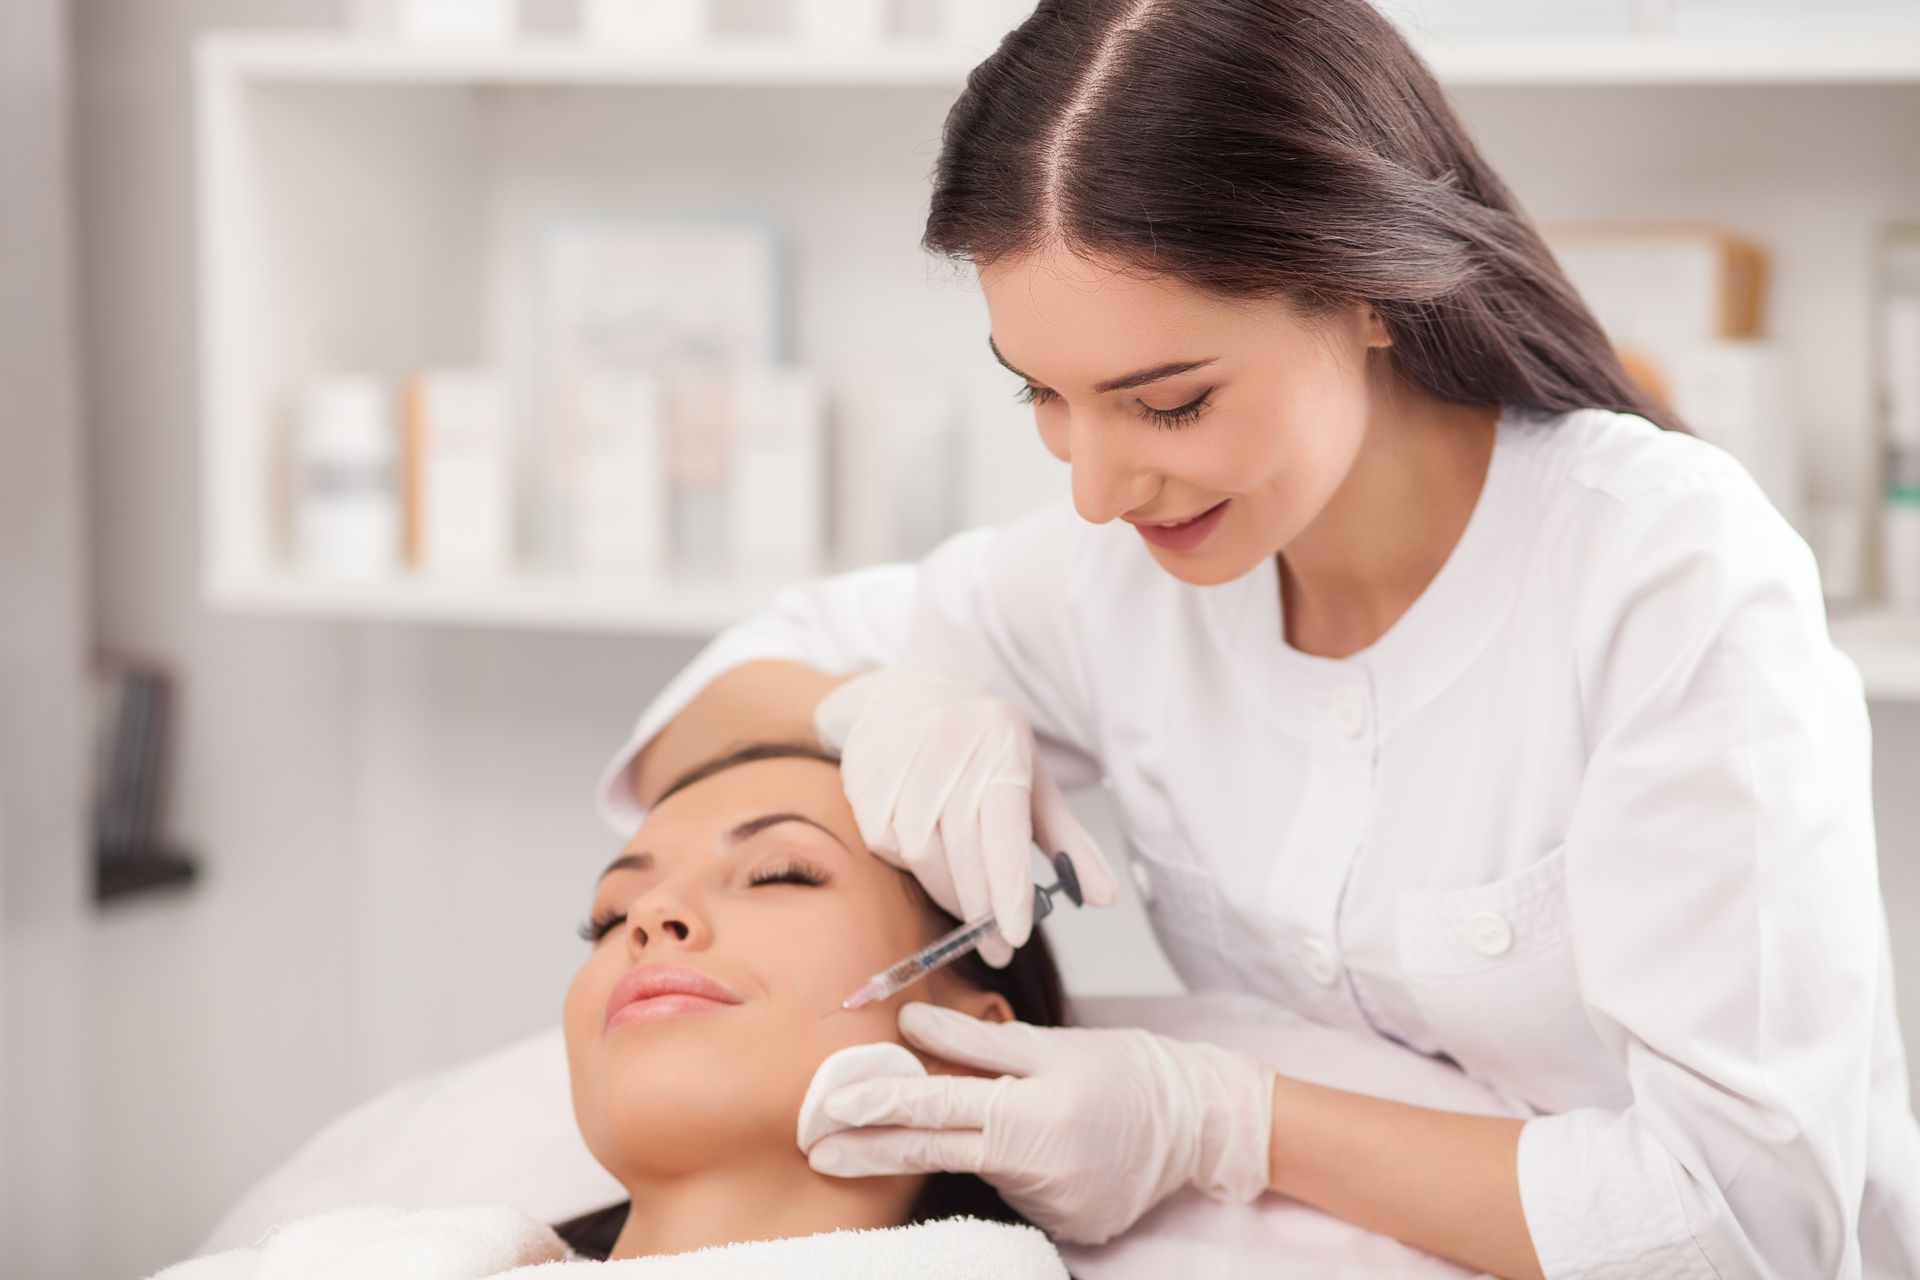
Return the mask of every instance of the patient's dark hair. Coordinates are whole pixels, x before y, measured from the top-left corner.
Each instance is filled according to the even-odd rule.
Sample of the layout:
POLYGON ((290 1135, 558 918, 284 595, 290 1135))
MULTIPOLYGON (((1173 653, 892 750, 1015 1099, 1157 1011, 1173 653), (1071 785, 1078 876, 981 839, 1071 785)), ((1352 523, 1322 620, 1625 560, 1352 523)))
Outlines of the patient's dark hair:
MULTIPOLYGON (((1036 927, 1029 943, 1016 951, 1005 968, 993 968, 973 953, 952 964, 952 971, 970 986, 1003 996, 1020 1022, 1053 1027, 1068 1022, 1068 1008, 1058 969, 1043 933, 1036 927)), ((1027 1222, 988 1183, 971 1174, 937 1173, 929 1176, 907 1214, 910 1224, 959 1216, 1013 1223, 1027 1222)), ((675 780, 654 802, 656 806, 678 792, 726 770, 757 761, 776 759, 810 759, 837 766, 840 758, 816 746, 797 743, 757 743, 701 763, 675 780)), ((629 1213, 629 1200, 554 1225, 554 1229, 575 1252, 594 1260, 607 1260, 629 1213)), ((927 896, 917 881, 907 877, 909 888, 935 926, 930 937, 960 924, 927 896)))

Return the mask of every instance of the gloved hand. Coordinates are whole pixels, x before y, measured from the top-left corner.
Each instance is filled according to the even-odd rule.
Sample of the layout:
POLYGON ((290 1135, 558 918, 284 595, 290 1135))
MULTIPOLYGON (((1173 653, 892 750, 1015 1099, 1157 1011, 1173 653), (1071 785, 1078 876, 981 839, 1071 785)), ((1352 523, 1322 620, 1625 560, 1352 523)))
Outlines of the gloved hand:
POLYGON ((1038 759, 1031 728, 1013 704, 965 681, 927 668, 890 667, 862 674, 835 689, 817 705, 813 722, 823 745, 839 753, 844 788, 866 844, 881 858, 915 875, 936 902, 963 921, 993 912, 1003 939, 984 939, 979 952, 990 965, 1004 965, 1031 932, 1035 865, 1029 843, 1037 837, 1048 855, 1064 850, 1072 861, 1088 904, 1109 906, 1117 899, 1113 874, 1094 841, 1066 806, 1063 796, 1038 759))
POLYGON ((939 1006, 912 1002, 901 1009, 899 1027, 910 1044, 949 1061, 1003 1074, 997 1078, 951 1075, 873 1080, 846 1085, 827 1095, 822 1106, 828 1116, 860 1127, 819 1138, 809 1150, 810 1165, 818 1172, 849 1177, 944 1171, 975 1173, 996 1187, 1008 1203, 1058 1239, 1095 1245, 1113 1237, 1172 1192, 1189 1183, 1232 1204, 1249 1202, 1267 1188, 1275 1070, 1246 1055, 1215 1046, 1174 1040, 1136 1029, 1056 1028, 985 1022, 939 1006))

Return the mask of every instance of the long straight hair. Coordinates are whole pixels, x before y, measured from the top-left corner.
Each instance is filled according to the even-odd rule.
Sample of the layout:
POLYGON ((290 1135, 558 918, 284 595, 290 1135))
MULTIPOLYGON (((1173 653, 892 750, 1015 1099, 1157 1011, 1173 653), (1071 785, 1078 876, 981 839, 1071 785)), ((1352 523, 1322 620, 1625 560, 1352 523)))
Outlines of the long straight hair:
POLYGON ((932 252, 981 264, 1058 245, 1099 262, 1178 281, 1224 298, 1283 298, 1311 317, 1359 302, 1372 306, 1393 338, 1381 357, 1407 383, 1446 403, 1508 405, 1547 413, 1594 407, 1634 413, 1670 430, 1685 426, 1637 385, 1509 189, 1480 155, 1428 67, 1396 27, 1365 0, 1043 0, 975 71, 945 122, 923 245, 932 252))

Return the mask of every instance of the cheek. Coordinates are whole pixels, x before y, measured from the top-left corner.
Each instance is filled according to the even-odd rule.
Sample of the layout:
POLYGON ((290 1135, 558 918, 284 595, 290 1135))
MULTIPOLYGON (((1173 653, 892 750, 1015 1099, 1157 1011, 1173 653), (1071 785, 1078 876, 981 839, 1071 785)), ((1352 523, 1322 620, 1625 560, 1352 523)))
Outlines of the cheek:
POLYGON ((1364 430, 1366 404, 1318 378, 1280 385, 1258 399, 1244 415, 1216 423, 1213 447, 1204 457, 1210 474, 1219 478, 1225 491, 1243 493, 1255 499, 1255 505, 1280 505, 1297 516, 1302 502, 1316 506, 1337 487, 1350 468, 1364 430))
POLYGON ((591 981, 590 972, 593 964, 589 962, 576 972, 564 995, 562 1011, 562 1023, 571 1059, 578 1044, 582 1023, 583 1011, 586 1005, 591 981))
POLYGON ((758 930, 761 940, 757 961, 761 977, 775 997, 776 1006, 816 1017, 835 1009, 873 974, 900 960, 923 943, 918 933, 903 925, 900 906, 849 900, 820 903, 817 910, 791 913, 791 918, 770 919, 758 930))
POLYGON ((924 982, 885 1003, 848 1012, 840 1004, 873 974, 905 957, 924 942, 900 914, 905 907, 888 902, 884 912, 835 903, 835 910, 815 915, 804 932, 769 943, 784 948, 762 972, 772 998, 766 1014, 780 1023, 777 1034, 794 1047, 794 1057, 805 1065, 794 1081, 793 1105, 797 1106, 816 1064, 830 1052, 852 1044, 898 1039, 897 1010, 910 999, 928 999, 924 982))
POLYGON ((590 1149, 605 1163, 600 1133, 597 1079, 604 1068, 600 1051, 600 1030, 608 988, 597 972, 597 957, 593 957, 577 971, 565 994, 562 1011, 562 1026, 566 1052, 571 1100, 577 1124, 590 1149), (594 1017, 595 1006, 601 1010, 602 1017, 594 1017))

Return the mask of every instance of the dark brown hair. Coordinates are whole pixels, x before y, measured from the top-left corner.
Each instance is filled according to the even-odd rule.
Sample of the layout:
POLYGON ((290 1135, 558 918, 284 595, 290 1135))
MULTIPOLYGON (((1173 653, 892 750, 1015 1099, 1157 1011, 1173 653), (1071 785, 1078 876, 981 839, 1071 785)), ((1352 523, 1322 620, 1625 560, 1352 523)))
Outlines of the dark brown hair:
MULTIPOLYGON (((1036 1025, 1055 1026, 1068 1022, 1068 1008, 1058 969, 1044 936, 1037 926, 1028 944, 1016 951, 1008 965, 995 969, 973 952, 952 963, 951 970, 969 986, 1003 995, 1018 1020, 1036 1025)), ((1011 1223, 1026 1222, 986 1181, 970 1174, 940 1173, 929 1175, 908 1211, 909 1223, 962 1216, 1011 1223)), ((840 758, 809 743, 756 743, 702 763, 678 777, 654 802, 656 806, 680 791, 724 771, 756 761, 774 759, 810 759, 837 766, 840 758)), ((632 1207, 628 1200, 554 1225, 554 1229, 575 1252, 598 1261, 607 1259, 632 1207)), ((940 908, 909 875, 905 883, 928 921, 928 941, 960 923, 940 908)))
POLYGON ((973 71, 945 123, 923 243, 931 251, 980 264, 1057 245, 1118 268, 1169 278, 1224 298, 1283 298, 1310 318, 1357 302, 1371 305, 1391 334, 1393 346, 1373 352, 1406 382, 1449 404, 1508 405, 1547 413, 1591 407, 1635 413, 1671 430, 1685 426, 1637 385, 1510 191, 1480 155, 1428 67, 1389 20, 1365 0, 1041 0, 1035 12, 973 71))

